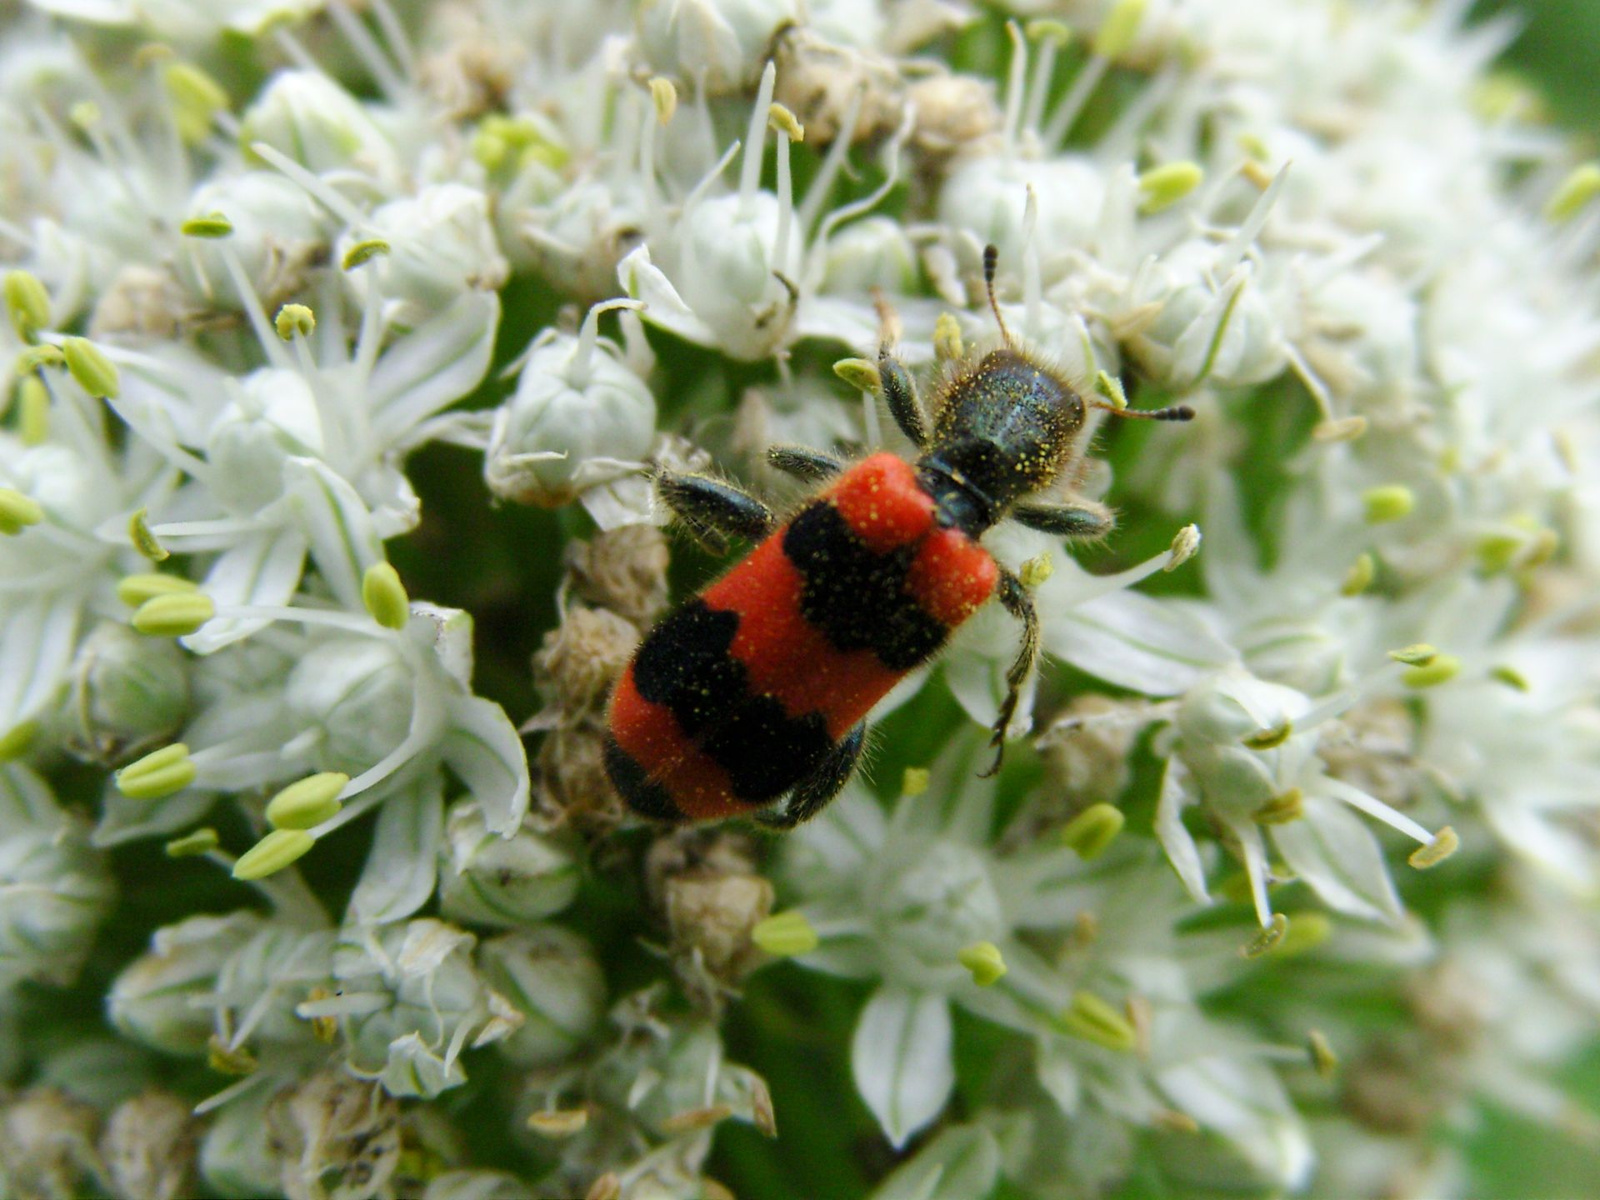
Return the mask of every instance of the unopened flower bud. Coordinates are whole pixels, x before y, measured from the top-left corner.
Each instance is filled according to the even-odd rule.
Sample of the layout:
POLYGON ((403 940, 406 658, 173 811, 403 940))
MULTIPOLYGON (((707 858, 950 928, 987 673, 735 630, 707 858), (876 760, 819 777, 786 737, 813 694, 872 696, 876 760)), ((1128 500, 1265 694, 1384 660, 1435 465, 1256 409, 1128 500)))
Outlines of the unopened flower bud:
POLYGON ((478 950, 478 964, 486 983, 507 999, 525 1019, 499 1046, 500 1052, 520 1067, 542 1066, 561 1061, 581 1049, 602 1026, 606 1007, 605 978, 590 946, 580 936, 556 925, 538 925, 486 940, 478 950))
POLYGON ((575 896, 582 878, 579 862, 570 841, 522 827, 509 839, 488 831, 478 804, 465 800, 451 807, 441 854, 440 895, 441 911, 449 918, 466 924, 502 927, 517 927, 565 909, 575 896))
POLYGON ((485 480, 495 495, 545 507, 559 507, 587 488, 634 473, 650 450, 655 435, 656 407, 654 397, 643 381, 594 339, 591 314, 581 335, 556 334, 534 347, 522 368, 515 394, 497 411, 485 460, 485 480))

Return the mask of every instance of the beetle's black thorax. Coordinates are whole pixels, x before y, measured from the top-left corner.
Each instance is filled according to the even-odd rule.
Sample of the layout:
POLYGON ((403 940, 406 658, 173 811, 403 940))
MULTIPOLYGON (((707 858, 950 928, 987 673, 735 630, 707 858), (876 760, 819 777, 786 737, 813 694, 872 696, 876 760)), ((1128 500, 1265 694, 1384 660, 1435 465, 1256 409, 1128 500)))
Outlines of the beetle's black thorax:
POLYGON ((935 500, 940 524, 961 529, 974 537, 996 523, 1017 500, 1052 483, 1070 457, 1084 422, 1085 408, 1081 397, 1053 372, 1033 362, 1023 352, 1007 347, 990 352, 974 367, 948 380, 939 391, 930 446, 917 465, 919 477, 935 500))

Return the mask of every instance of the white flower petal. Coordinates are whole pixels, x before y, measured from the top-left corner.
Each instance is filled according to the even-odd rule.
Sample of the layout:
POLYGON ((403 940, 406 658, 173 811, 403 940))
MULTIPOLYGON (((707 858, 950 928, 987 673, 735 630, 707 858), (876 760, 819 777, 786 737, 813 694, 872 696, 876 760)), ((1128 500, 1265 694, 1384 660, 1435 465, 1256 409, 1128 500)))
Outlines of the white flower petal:
POLYGON ((1400 918, 1401 906, 1386 864, 1369 825, 1336 801, 1314 794, 1304 796, 1302 818, 1270 828, 1274 842, 1290 868, 1332 908, 1354 916, 1394 921, 1400 918))
POLYGON ((474 291, 462 294, 449 307, 395 342, 376 363, 369 381, 368 396, 373 412, 373 435, 382 445, 409 446, 407 436, 419 423, 472 392, 484 378, 490 364, 500 316, 498 295, 474 291))
POLYGON ((1181 693, 1212 672, 1236 661, 1238 655, 1215 635, 1194 607, 1182 602, 1124 591, 1091 600, 1048 623, 1043 633, 1044 646, 1053 655, 1108 682, 1153 696, 1171 696, 1181 693))
POLYGON ((384 924, 411 916, 429 899, 435 887, 439 849, 443 833, 443 788, 437 772, 431 772, 386 798, 380 807, 372 845, 350 902, 351 919, 360 924, 384 924))
POLYGON ((69 595, 45 595, 19 600, 15 593, 8 595, 4 604, 9 610, 0 631, 0 733, 35 715, 63 683, 73 660, 80 610, 75 598, 69 595))
MULTIPOLYGON (((201 588, 218 606, 239 605, 282 606, 290 601, 302 578, 307 542, 297 529, 280 529, 245 537, 216 558, 201 588)), ((208 654, 252 634, 270 623, 267 619, 219 617, 207 622, 199 631, 180 640, 185 647, 197 654, 208 654)))
POLYGON ((1210 904, 1210 899, 1197 845, 1182 820, 1182 810, 1195 800, 1188 786, 1188 771, 1177 757, 1172 757, 1167 762, 1154 819, 1154 829, 1173 868, 1189 893, 1197 903, 1210 904))
POLYGON ((503 836, 511 836, 520 825, 529 805, 530 779, 526 753, 514 725, 499 705, 475 696, 454 697, 450 703, 451 727, 443 743, 444 759, 465 784, 481 808, 487 828, 503 836))
POLYGON ((896 1169, 871 1196, 870 1200, 970 1200, 988 1195, 997 1181, 1001 1162, 1000 1151, 993 1134, 983 1127, 959 1126, 944 1130, 906 1162, 896 1169))
POLYGON ((386 558, 366 505, 350 483, 319 460, 292 456, 283 465, 286 495, 298 517, 321 575, 342 604, 356 611, 363 611, 361 584, 365 570, 386 558))
POLYGON ((902 1147, 912 1134, 933 1120, 942 1109, 954 1085, 951 1017, 945 996, 884 985, 874 995, 863 1010, 852 1041, 852 1071, 859 1092, 894 1148, 902 1147))

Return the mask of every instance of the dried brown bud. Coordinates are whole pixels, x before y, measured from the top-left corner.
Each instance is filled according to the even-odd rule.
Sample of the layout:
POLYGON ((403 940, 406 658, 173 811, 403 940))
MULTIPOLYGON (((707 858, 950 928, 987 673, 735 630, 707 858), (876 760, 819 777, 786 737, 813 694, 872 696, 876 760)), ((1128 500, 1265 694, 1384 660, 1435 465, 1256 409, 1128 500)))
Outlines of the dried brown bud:
POLYGON ((133 1200, 174 1200, 195 1194, 193 1176, 196 1154, 196 1123, 189 1105, 171 1093, 151 1089, 121 1103, 111 1114, 98 1146, 115 1195, 133 1200))
POLYGON ((667 539, 659 528, 647 525, 628 525, 598 533, 590 542, 570 542, 566 552, 566 564, 574 593, 588 603, 608 609, 643 627, 653 622, 666 608, 668 601, 667 570, 670 558, 667 539))
POLYGON ((793 112, 803 126, 807 144, 821 146, 832 142, 840 133, 858 93, 860 107, 851 134, 852 143, 870 141, 893 133, 901 124, 905 104, 904 85, 894 65, 882 56, 827 42, 799 25, 784 32, 776 47, 778 66, 775 99, 793 112))
POLYGON ((611 611, 573 607, 568 610, 559 627, 545 635, 543 646, 534 659, 535 683, 547 702, 559 710, 561 724, 569 725, 578 717, 600 711, 615 679, 622 673, 637 646, 640 634, 634 625, 611 611))
POLYGON ((76 1196, 90 1193, 83 1185, 100 1167, 95 1144, 98 1116, 93 1108, 56 1088, 33 1088, 0 1107, 0 1163, 4 1166, 7 1194, 28 1197, 76 1196))
POLYGON ((376 1084, 357 1080, 339 1071, 325 1071, 275 1098, 268 1110, 271 1148, 281 1164, 281 1184, 289 1200, 310 1200, 330 1194, 380 1195, 400 1164, 402 1146, 398 1102, 376 1084))
POLYGON ((1001 114, 995 99, 992 85, 971 76, 939 74, 916 82, 908 89, 908 100, 916 114, 912 138, 917 148, 931 155, 948 155, 998 130, 1001 124, 1001 114))

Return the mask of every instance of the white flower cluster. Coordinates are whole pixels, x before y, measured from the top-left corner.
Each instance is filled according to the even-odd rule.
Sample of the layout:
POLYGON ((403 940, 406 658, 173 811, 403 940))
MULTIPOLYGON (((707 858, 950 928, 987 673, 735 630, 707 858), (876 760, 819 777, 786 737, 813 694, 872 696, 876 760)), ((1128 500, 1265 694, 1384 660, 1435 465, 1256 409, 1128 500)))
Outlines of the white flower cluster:
MULTIPOLYGON (((878 1198, 1109 1194, 1141 1163, 1147 1189, 1447 1196, 1473 1191, 1467 1164, 1446 1139, 1487 1097, 1588 1139, 1600 1126, 1551 1081, 1600 1014, 1600 405, 1600 167, 1578 166, 1523 92, 1488 73, 1507 27, 1463 25, 1464 3, 1081 0, 977 6, 916 0, 432 0, 28 0, 0 30, 0 1084, 0 1193, 226 1194, 516 1196, 534 1160, 547 1190, 620 1200, 717 1194, 713 1133, 728 1118, 774 1132, 773 1098, 759 1074, 727 1059, 718 1016, 764 956, 868 983, 869 997, 836 1051, 900 1164, 873 1181, 878 1198), (1009 730, 1034 739, 1046 771, 981 782, 975 729, 912 770, 887 811, 861 784, 771 854, 778 899, 751 852, 662 836, 630 891, 597 752, 604 688, 664 594, 649 467, 709 461, 758 477, 770 443, 901 447, 870 393, 847 401, 825 365, 894 331, 913 365, 994 344, 979 264, 995 244, 1008 326, 1106 407, 1188 405, 1188 428, 1118 427, 1072 485, 1117 507, 1120 571, 1082 568, 1046 536, 1003 527, 988 542, 1033 587, 1048 662, 1009 730), (507 711, 473 690, 474 614, 410 598, 387 550, 424 520, 410 456, 432 442, 482 453, 471 503, 582 509, 521 555, 561 592, 540 662, 544 748, 533 769, 507 711), (662 923, 679 984, 612 996, 621 921, 662 923), (23 1037, 43 989, 100 989, 116 1038, 23 1037), (474 1161, 449 1112, 509 1111, 504 1160, 474 1161), (1016 1064, 969 1081, 960 1028, 973 1018, 1009 1041, 1016 1064), (195 1096, 163 1086, 170 1057, 204 1060, 216 1086, 195 1096), (130 902, 152 838, 171 894, 130 902), (149 949, 91 964, 128 926, 149 949), (611 901, 574 906, 585 878, 611 901)), ((998 717, 1018 632, 993 605, 886 702, 939 713, 941 687, 978 726, 998 717)), ((498 634, 476 649, 498 679, 526 675, 526 653, 498 634)), ((467 559, 483 541, 470 527, 431 542, 467 559)))

